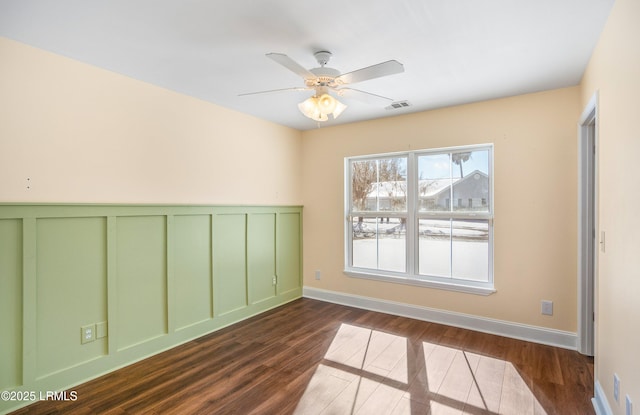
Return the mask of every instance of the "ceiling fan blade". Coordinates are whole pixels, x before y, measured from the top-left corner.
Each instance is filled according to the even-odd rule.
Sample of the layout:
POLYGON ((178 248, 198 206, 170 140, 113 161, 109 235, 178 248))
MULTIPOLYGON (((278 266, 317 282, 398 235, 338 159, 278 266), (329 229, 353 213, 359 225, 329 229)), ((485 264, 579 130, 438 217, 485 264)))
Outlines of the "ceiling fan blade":
POLYGON ((372 105, 377 106, 383 107, 388 105, 393 99, 379 95, 351 88, 341 88, 336 90, 338 95, 347 98, 352 98, 372 105))
POLYGON ((335 79, 336 83, 344 85, 350 84, 381 77, 404 72, 404 66, 399 62, 395 60, 391 60, 360 69, 341 75, 335 79))
POLYGON ((284 54, 276 53, 267 53, 266 56, 281 65, 305 79, 315 79, 317 76, 284 54))
POLYGON ((297 92, 302 91, 307 91, 312 89, 313 88, 299 87, 293 87, 291 88, 286 88, 278 89, 253 92, 238 94, 238 96, 244 96, 261 94, 272 93, 289 91, 293 91, 297 92))

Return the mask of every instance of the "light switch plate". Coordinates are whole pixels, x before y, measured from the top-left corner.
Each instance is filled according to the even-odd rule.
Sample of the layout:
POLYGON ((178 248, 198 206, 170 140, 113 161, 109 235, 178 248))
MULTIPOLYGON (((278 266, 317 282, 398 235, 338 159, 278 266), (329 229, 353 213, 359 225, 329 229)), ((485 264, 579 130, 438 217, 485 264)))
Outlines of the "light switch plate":
POLYGON ((108 333, 108 331, 107 322, 98 322, 100 323, 96 323, 96 336, 95 334, 96 339, 107 337, 108 333))

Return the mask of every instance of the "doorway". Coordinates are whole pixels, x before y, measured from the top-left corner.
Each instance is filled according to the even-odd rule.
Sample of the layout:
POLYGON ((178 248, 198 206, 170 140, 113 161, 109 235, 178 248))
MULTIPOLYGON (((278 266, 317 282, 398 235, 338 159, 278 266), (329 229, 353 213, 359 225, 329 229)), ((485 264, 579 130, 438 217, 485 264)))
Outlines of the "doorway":
POLYGON ((579 199, 578 214, 578 339, 577 349, 580 353, 590 356, 595 354, 594 342, 596 325, 595 302, 595 292, 598 258, 597 241, 597 153, 598 149, 597 130, 597 103, 598 99, 597 92, 591 99, 584 110, 579 123, 578 145, 579 157, 579 180, 578 195, 579 199))

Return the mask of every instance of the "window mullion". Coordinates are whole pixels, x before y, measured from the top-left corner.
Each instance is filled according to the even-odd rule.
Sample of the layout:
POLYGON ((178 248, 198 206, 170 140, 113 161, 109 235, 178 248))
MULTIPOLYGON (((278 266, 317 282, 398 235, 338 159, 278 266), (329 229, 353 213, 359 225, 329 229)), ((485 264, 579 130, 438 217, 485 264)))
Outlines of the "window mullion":
MULTIPOLYGON (((379 269, 381 268, 380 263, 380 234, 379 217, 376 217, 376 219, 375 223, 376 223, 375 235, 376 241, 375 239, 376 245, 376 268, 379 269)), ((378 205, 379 203, 379 192, 378 194, 378 205)))
POLYGON ((453 279, 453 222, 452 215, 454 211, 454 194, 453 190, 454 186, 453 177, 453 154, 449 152, 449 193, 450 197, 449 212, 448 211, 449 217, 449 278, 453 279))
POLYGON ((452 155, 453 154, 449 153, 449 201, 450 199, 449 208, 449 213, 453 212, 453 206, 454 202, 453 197, 453 189, 454 185, 453 180, 453 164, 452 155))
POLYGON ((379 187, 380 179, 380 160, 376 160, 376 211, 380 211, 380 185, 379 187))
POLYGON ((410 153, 407 158, 407 195, 406 238, 407 250, 406 248, 407 273, 410 275, 416 275, 417 265, 417 251, 418 247, 417 238, 417 226, 418 222, 416 217, 417 211, 418 189, 417 182, 417 167, 416 158, 414 153, 410 153))
POLYGON ((449 252, 449 278, 453 279, 454 278, 453 273, 453 254, 454 256, 453 247, 453 219, 449 219, 449 243, 450 247, 449 252))

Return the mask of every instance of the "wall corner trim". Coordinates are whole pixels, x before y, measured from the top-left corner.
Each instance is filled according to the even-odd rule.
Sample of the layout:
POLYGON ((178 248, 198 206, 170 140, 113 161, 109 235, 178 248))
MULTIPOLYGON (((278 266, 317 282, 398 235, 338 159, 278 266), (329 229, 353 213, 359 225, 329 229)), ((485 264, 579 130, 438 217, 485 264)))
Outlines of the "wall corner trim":
POLYGON ((603 389, 601 385, 597 379, 595 383, 594 389, 595 397, 591 400, 597 415, 614 415, 610 407, 607 399, 603 389))
POLYGON ((522 340, 573 350, 577 348, 577 337, 576 333, 516 323, 425 307, 339 292, 304 286, 303 291, 303 297, 379 312, 452 326, 522 340))

